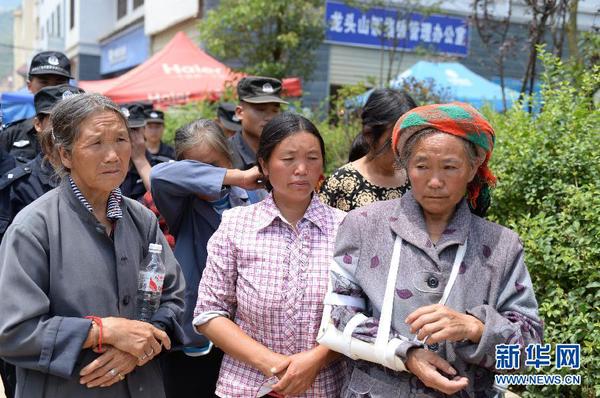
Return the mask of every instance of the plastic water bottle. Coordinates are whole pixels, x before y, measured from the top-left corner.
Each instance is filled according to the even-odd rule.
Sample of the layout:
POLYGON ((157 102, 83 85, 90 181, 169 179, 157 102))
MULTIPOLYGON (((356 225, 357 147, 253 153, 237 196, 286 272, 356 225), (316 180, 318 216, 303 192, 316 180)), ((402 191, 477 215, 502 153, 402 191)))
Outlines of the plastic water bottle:
POLYGON ((149 248, 150 259, 146 265, 140 269, 138 279, 137 304, 137 319, 143 321, 149 322, 159 306, 161 297, 164 279, 166 270, 161 258, 162 245, 150 243, 149 248))

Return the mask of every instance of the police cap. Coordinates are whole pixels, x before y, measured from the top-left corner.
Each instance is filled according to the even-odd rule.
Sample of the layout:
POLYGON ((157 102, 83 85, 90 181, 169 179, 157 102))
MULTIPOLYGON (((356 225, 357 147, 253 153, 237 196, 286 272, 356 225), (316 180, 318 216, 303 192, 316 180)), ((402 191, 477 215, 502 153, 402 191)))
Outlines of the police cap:
POLYGON ((229 130, 236 131, 240 131, 242 127, 240 120, 235 113, 236 105, 231 103, 219 103, 217 111, 217 115, 220 121, 225 128, 229 130))
POLYGON ((164 124, 164 114, 162 111, 158 110, 150 109, 151 110, 146 109, 144 112, 146 120, 146 123, 159 123, 164 124))
POLYGON ((55 86, 48 86, 43 88, 34 95, 34 103, 36 114, 49 114, 52 108, 57 102, 75 95, 84 93, 83 89, 67 84, 55 86))
POLYGON ((239 100, 254 104, 269 103, 281 103, 286 104, 288 103, 281 98, 282 84, 280 80, 268 77, 249 76, 241 79, 237 86, 237 91, 239 100))
POLYGON ((143 106, 140 104, 129 104, 131 105, 121 107, 121 111, 127 120, 128 127, 133 128, 138 128, 146 126, 146 119, 143 106))
POLYGON ((39 53, 34 56, 30 64, 29 75, 35 76, 36 75, 44 75, 48 74, 64 76, 64 77, 71 78, 71 65, 69 60, 64 53, 53 51, 45 51, 39 53))

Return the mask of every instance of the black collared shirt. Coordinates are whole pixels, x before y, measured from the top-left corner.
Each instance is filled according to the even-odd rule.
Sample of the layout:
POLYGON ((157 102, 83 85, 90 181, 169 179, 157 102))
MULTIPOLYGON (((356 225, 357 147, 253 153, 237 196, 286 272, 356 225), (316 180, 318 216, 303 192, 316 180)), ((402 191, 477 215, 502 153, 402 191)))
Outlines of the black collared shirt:
POLYGON ((233 167, 237 169, 243 170, 247 170, 253 167, 257 164, 256 158, 256 154, 250 147, 242 137, 241 132, 238 132, 230 138, 229 141, 233 154, 232 161, 233 159, 233 167))
POLYGON ((56 174, 53 168, 48 162, 43 160, 43 155, 40 153, 31 161, 25 165, 19 167, 24 171, 16 170, 10 193, 11 222, 18 212, 44 194, 59 185, 60 179, 56 174))
POLYGON ((37 133, 33 125, 33 118, 20 120, 10 125, 0 133, 0 147, 11 154, 15 159, 18 164, 25 164, 34 159, 36 155, 40 152, 40 149, 37 138, 37 133))
POLYGON ((11 154, 0 148, 0 241, 1 243, 4 232, 8 226, 10 221, 10 185, 11 181, 8 177, 8 172, 15 167, 15 161, 11 154))
MULTIPOLYGON (((140 200, 146 192, 146 189, 138 172, 134 165, 132 163, 124 181, 120 187, 123 195, 136 200, 140 200)), ((161 142, 158 153, 157 154, 153 154, 146 150, 145 154, 147 159, 152 167, 158 164, 175 160, 175 150, 170 146, 161 142)))

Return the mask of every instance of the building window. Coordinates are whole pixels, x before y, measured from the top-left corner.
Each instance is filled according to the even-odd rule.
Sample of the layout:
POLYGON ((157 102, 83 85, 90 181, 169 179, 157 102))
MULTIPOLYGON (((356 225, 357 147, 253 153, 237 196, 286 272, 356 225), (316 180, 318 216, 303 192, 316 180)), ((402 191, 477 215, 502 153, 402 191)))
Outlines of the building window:
POLYGON ((69 17, 70 17, 69 21, 69 25, 70 29, 73 29, 75 24, 75 0, 70 0, 70 4, 69 17))
POLYGON ((49 38, 51 36, 50 23, 50 19, 47 19, 46 22, 46 36, 49 38))
POLYGON ((117 0, 117 19, 120 19, 124 17, 127 13, 127 0, 117 0))
POLYGON ((136 9, 144 4, 144 0, 133 0, 133 9, 136 9))
POLYGON ((56 36, 59 37, 61 37, 61 8, 59 4, 56 11, 57 23, 56 36))

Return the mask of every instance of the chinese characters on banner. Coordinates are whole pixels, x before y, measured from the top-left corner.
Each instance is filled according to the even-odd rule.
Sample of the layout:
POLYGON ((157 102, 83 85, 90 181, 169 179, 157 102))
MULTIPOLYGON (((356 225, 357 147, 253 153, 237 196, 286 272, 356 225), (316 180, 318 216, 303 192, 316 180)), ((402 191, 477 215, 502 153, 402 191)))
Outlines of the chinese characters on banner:
POLYGON ((430 15, 426 16, 418 13, 407 14, 400 10, 373 8, 363 13, 360 9, 336 2, 326 1, 326 20, 327 24, 326 41, 332 43, 368 47, 382 47, 409 50, 421 47, 433 52, 459 56, 468 56, 469 26, 466 18, 454 17, 439 15, 430 15))

